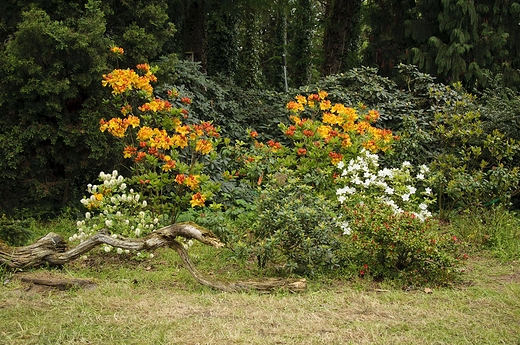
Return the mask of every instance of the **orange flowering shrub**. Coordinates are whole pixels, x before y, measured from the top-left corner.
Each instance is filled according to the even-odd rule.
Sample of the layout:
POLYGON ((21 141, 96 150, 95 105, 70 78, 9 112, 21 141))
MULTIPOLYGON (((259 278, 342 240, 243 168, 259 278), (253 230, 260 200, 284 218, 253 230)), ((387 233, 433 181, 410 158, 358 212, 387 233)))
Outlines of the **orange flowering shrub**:
MULTIPOLYGON (((181 106, 188 106, 192 100, 188 97, 181 97, 176 90, 169 90, 165 98, 154 95, 153 83, 157 81, 155 68, 145 63, 137 65, 136 69, 116 69, 103 76, 102 86, 112 88, 113 102, 119 110, 119 116, 106 120, 100 120, 100 129, 126 142, 122 155, 132 163, 132 176, 130 181, 147 200, 148 208, 156 214, 168 215, 167 222, 174 222, 181 211, 191 207, 203 207, 217 187, 205 173, 205 164, 214 157, 214 150, 220 139, 218 129, 208 122, 194 123, 182 123, 189 120, 189 111, 181 106)), ((123 54, 123 49, 115 47, 110 50, 116 54, 123 54)))
MULTIPOLYGON (((289 112, 290 123, 279 125, 290 145, 270 140, 265 144, 257 141, 258 133, 250 130, 250 136, 253 140, 254 144, 250 152, 243 152, 244 166, 241 173, 250 177, 253 181, 260 180, 263 175, 278 171, 282 168, 292 170, 304 183, 312 185, 320 192, 333 192, 334 179, 339 176, 336 166, 340 161, 347 160, 357 157, 363 148, 373 153, 389 151, 395 138, 391 131, 376 127, 375 124, 379 118, 378 110, 371 110, 362 104, 355 107, 348 107, 340 103, 333 103, 327 99, 328 94, 325 90, 307 96, 297 95, 294 100, 287 103, 286 107, 289 112)), ((248 151, 243 146, 241 150, 248 151)))

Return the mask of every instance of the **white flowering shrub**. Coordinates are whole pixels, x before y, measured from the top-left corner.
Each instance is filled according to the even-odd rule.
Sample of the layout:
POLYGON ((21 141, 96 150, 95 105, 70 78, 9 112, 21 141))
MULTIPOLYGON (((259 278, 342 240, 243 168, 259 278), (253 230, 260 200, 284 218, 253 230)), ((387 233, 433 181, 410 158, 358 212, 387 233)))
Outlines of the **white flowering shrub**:
MULTIPOLYGON (((87 189, 91 196, 82 198, 81 203, 87 208, 84 219, 77 222, 78 232, 68 239, 71 241, 82 241, 102 229, 107 229, 115 236, 122 235, 120 236, 137 238, 148 234, 162 225, 157 215, 149 209, 146 200, 143 200, 142 195, 132 189, 128 189, 125 178, 116 171, 109 174, 102 172, 99 175, 100 184, 96 185, 88 184, 87 189)), ((113 249, 109 246, 105 246, 104 250, 108 252, 113 249)), ((116 253, 123 253, 122 249, 118 248, 116 253)))
POLYGON ((341 214, 343 235, 342 240, 343 248, 340 254, 342 261, 354 263, 358 268, 359 277, 371 276, 377 279, 398 278, 410 285, 435 284, 448 284, 457 278, 462 255, 460 243, 456 237, 439 231, 438 224, 432 217, 428 208, 435 201, 429 186, 428 167, 422 166, 416 169, 406 161, 398 168, 380 168, 378 156, 363 150, 359 156, 345 164, 341 162, 338 166, 342 174, 337 180, 340 186, 337 190, 338 199, 342 206, 341 214))
MULTIPOLYGON (((423 221, 431 216, 429 206, 435 202, 432 191, 428 186, 427 176, 429 172, 428 167, 424 165, 416 169, 408 162, 404 162, 400 168, 379 168, 379 156, 362 149, 359 156, 347 163, 339 162, 338 167, 341 171, 341 175, 337 182, 344 187, 338 188, 336 192, 339 202, 345 205, 353 206, 357 204, 378 203, 389 205, 396 214, 406 212, 410 213, 423 221)), ((343 229, 348 232, 348 226, 344 222, 343 229)))

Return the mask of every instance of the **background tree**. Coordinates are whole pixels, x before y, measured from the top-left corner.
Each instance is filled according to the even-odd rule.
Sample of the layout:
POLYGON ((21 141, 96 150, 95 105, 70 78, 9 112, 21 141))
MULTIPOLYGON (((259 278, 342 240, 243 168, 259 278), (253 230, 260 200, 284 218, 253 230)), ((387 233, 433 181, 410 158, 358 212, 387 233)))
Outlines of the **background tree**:
POLYGON ((81 197, 85 184, 95 178, 99 171, 114 166, 117 162, 113 153, 119 149, 99 132, 98 122, 110 109, 102 104, 102 99, 108 96, 101 86, 100 77, 114 67, 116 60, 109 52, 109 48, 116 43, 125 45, 125 65, 150 60, 170 53, 168 44, 173 33, 173 28, 163 10, 165 6, 162 1, 152 1, 144 3, 111 1, 66 2, 52 1, 27 1, 3 2, 0 11, 2 27, 1 36, 6 38, 0 50, 0 153, 4 158, 0 163, 0 175, 5 182, 0 187, 2 212, 27 209, 34 215, 49 215, 81 197), (10 18, 20 18, 16 22, 10 18))
POLYGON ((290 19, 288 52, 289 56, 288 61, 289 69, 288 69, 291 82, 291 85, 297 87, 311 83, 312 71, 312 56, 313 40, 316 24, 316 9, 311 0, 298 0, 294 5, 290 19))
POLYGON ((334 74, 345 71, 357 64, 357 58, 360 35, 360 17, 362 0, 327 0, 324 15, 325 17, 323 43, 323 47, 324 61, 322 69, 324 75, 334 74))
MULTIPOLYGON (((366 27, 367 45, 363 52, 363 64, 373 67, 376 66, 381 74, 385 76, 392 75, 394 67, 401 63, 407 63, 409 53, 408 48, 411 44, 405 34, 405 23, 411 19, 413 14, 415 1, 411 0, 369 0, 366 6, 366 27)), ((421 32, 414 31, 413 34, 418 36, 417 40, 427 40, 430 36, 427 30, 423 29, 421 32)), ((429 19, 424 19, 427 24, 429 19)))
POLYGON ((520 81, 518 70, 518 54, 519 32, 518 27, 520 8, 519 2, 482 0, 457 2, 437 0, 374 0, 367 3, 368 19, 367 23, 368 45, 364 52, 364 64, 377 66, 382 74, 388 76, 393 75, 393 67, 400 63, 415 63, 422 71, 437 77, 438 82, 451 83, 461 81, 466 87, 482 89, 490 85, 490 80, 499 74, 506 76, 501 80, 508 86, 516 87, 520 81))
POLYGON ((285 81, 283 69, 283 56, 287 54, 287 37, 288 15, 289 9, 288 0, 278 0, 271 8, 267 9, 266 19, 263 22, 263 26, 262 31, 264 35, 266 43, 263 45, 264 49, 261 53, 261 57, 263 69, 263 73, 266 80, 266 86, 277 91, 285 91, 285 81))

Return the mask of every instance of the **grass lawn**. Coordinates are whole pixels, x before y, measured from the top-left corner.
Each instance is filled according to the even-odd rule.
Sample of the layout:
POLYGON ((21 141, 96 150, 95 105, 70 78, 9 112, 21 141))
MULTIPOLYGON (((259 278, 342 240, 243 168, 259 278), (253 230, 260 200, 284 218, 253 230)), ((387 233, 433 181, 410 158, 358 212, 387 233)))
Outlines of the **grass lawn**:
MULTIPOLYGON (((155 258, 143 261, 120 260, 113 255, 94 254, 88 258, 71 263, 60 269, 42 269, 25 272, 34 275, 95 279, 96 288, 62 291, 27 285, 12 277, 0 286, 0 344, 422 344, 520 344, 520 263, 515 261, 504 264, 484 255, 470 258, 462 282, 450 288, 416 289, 403 289, 362 280, 348 281, 337 279, 310 279, 307 292, 296 294, 281 292, 270 294, 246 293, 223 293, 200 286, 185 271, 173 251, 164 249, 157 252, 155 258)), ((202 271, 222 279, 244 278, 248 273, 229 260, 215 255, 215 249, 194 247, 192 253, 195 262, 202 271), (237 270, 243 275, 237 278, 237 270)), ((251 269, 250 277, 256 273, 251 269)))

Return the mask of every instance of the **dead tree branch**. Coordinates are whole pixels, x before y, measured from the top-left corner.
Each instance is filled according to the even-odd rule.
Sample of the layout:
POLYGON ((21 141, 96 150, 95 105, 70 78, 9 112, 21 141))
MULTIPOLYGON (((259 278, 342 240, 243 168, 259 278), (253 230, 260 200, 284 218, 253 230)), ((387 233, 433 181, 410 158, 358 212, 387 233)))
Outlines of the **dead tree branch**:
POLYGON ((204 244, 219 248, 223 247, 223 243, 210 231, 193 223, 188 222, 173 224, 162 228, 140 239, 113 237, 106 231, 99 232, 74 247, 70 248, 62 236, 51 232, 30 245, 23 247, 10 247, 0 242, 0 264, 12 269, 23 269, 41 266, 46 264, 55 265, 62 265, 74 260, 100 245, 104 244, 119 248, 137 251, 152 251, 161 247, 169 247, 175 250, 181 258, 184 266, 197 281, 201 284, 218 290, 231 292, 235 291, 254 290, 265 292, 280 289, 284 289, 295 292, 302 291, 307 287, 304 279, 295 279, 291 280, 281 279, 271 279, 259 281, 222 282, 207 278, 196 269, 183 245, 177 241, 177 237, 196 240, 204 244))

